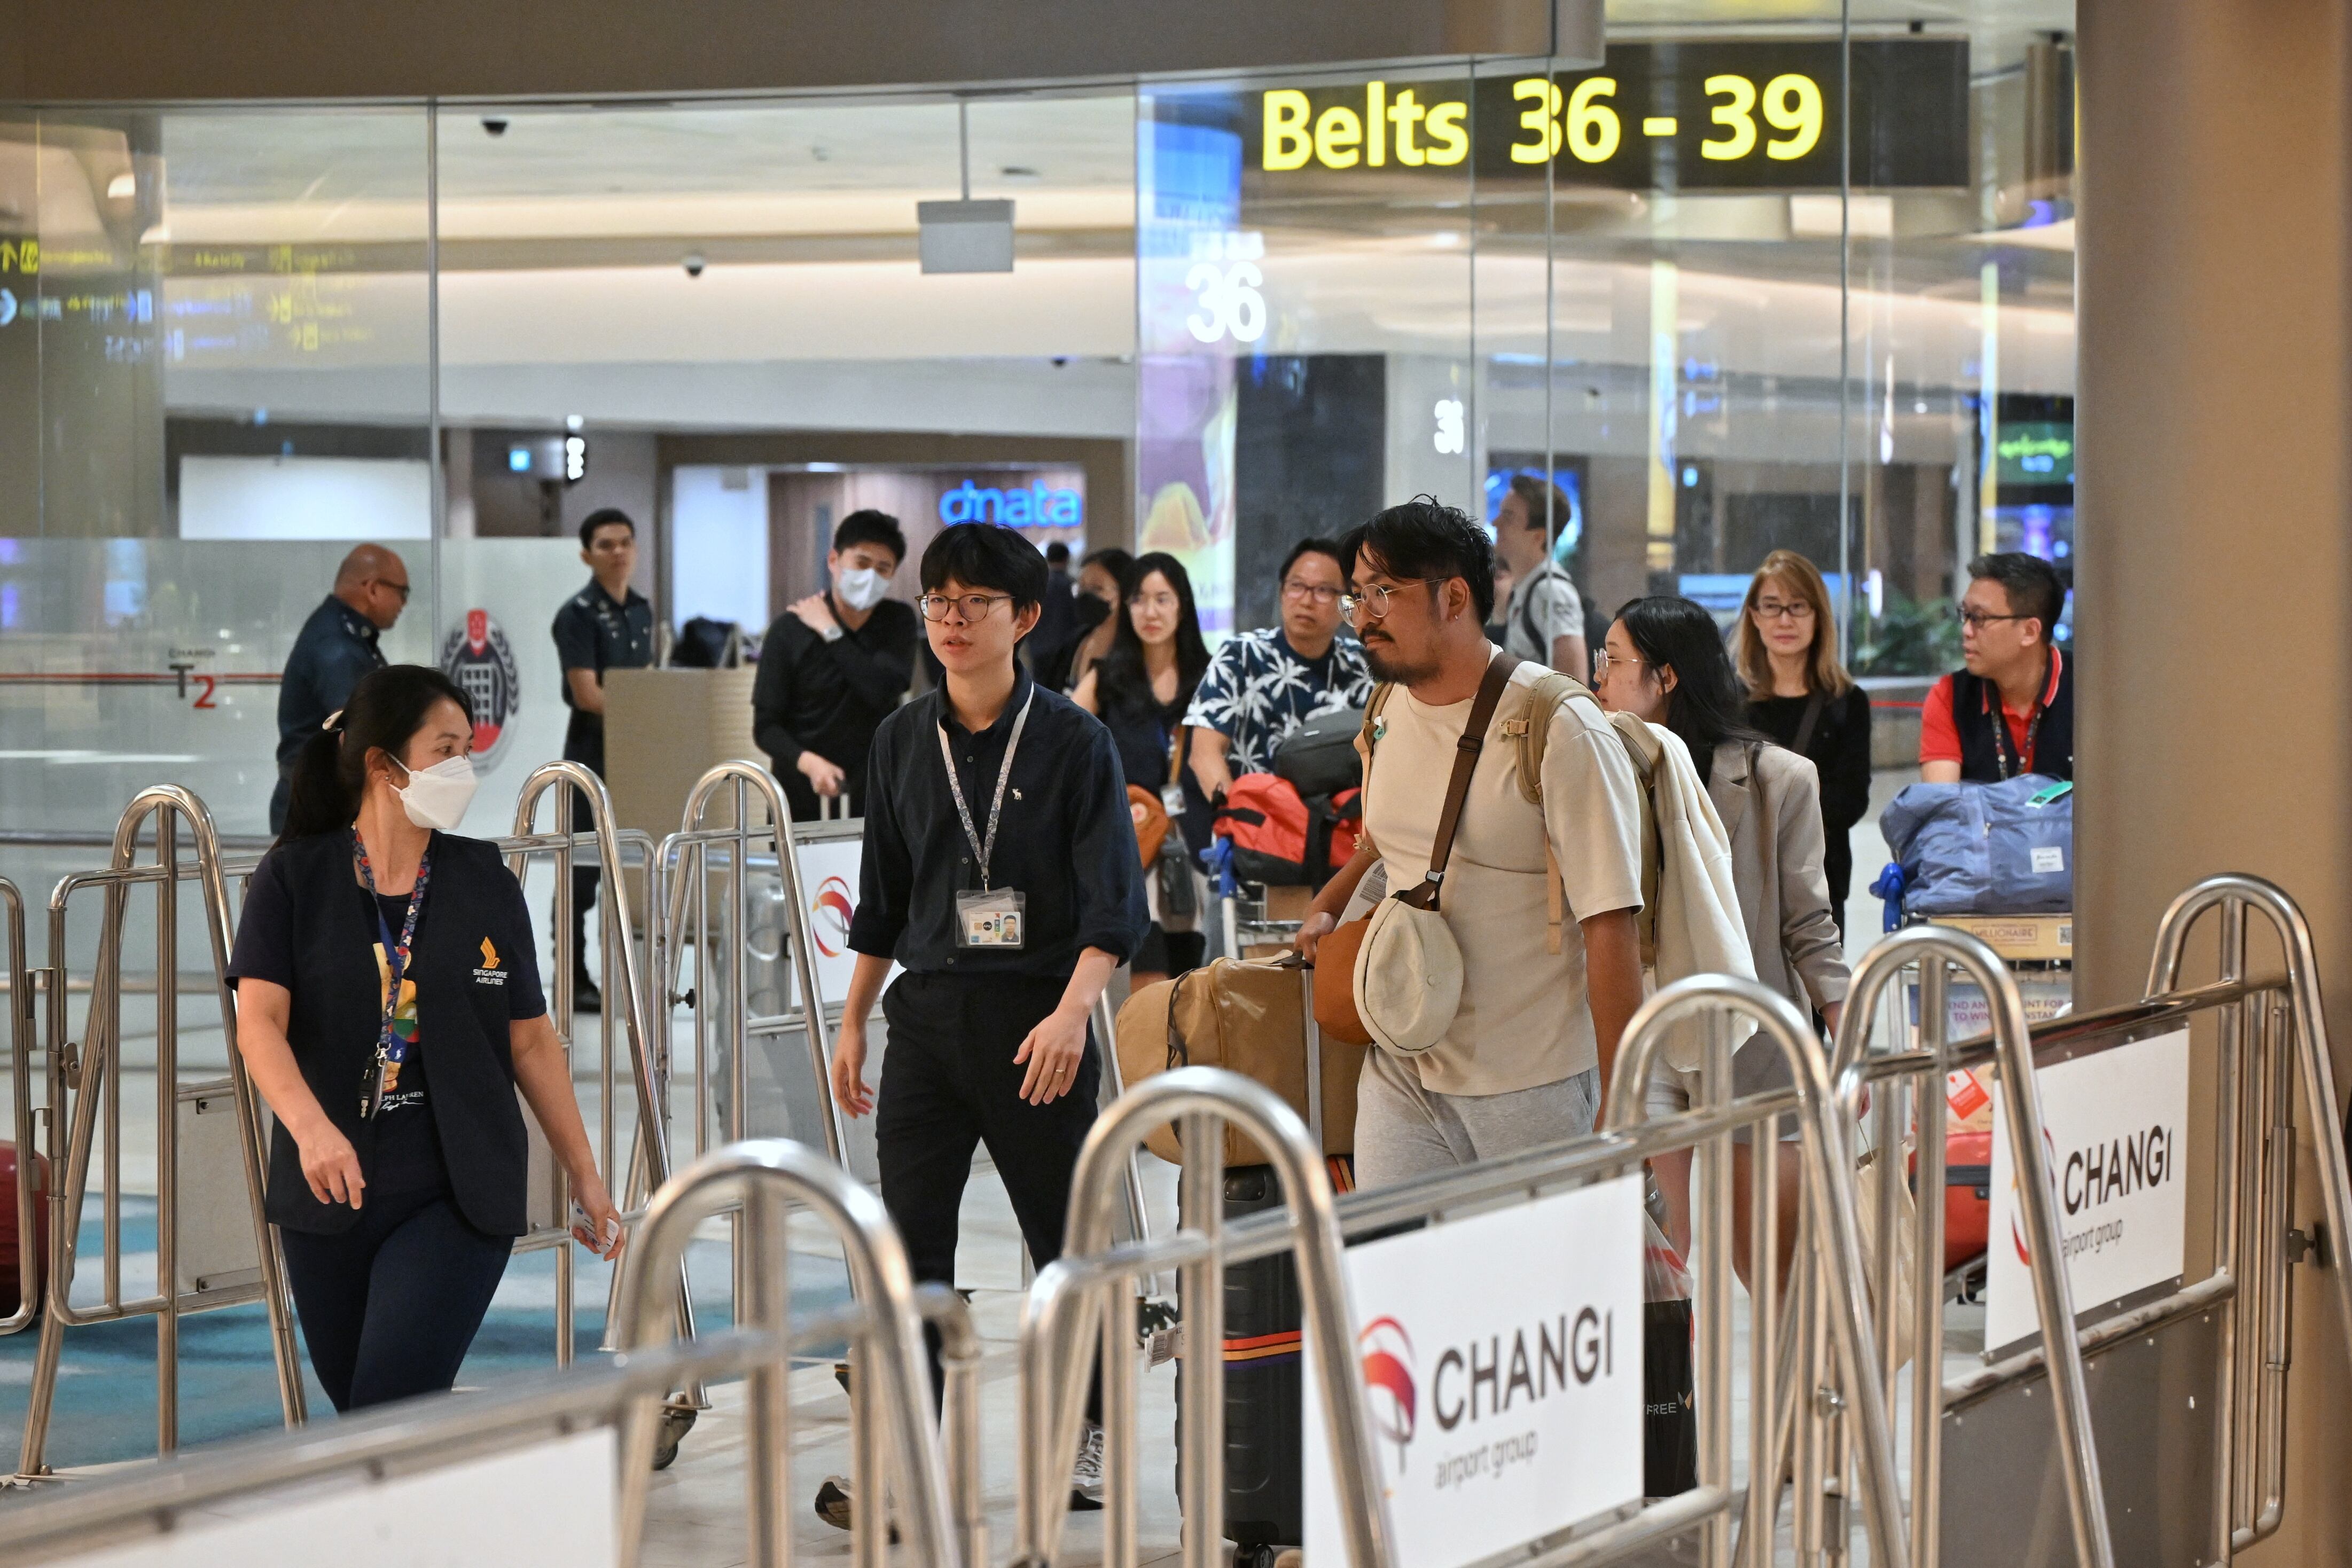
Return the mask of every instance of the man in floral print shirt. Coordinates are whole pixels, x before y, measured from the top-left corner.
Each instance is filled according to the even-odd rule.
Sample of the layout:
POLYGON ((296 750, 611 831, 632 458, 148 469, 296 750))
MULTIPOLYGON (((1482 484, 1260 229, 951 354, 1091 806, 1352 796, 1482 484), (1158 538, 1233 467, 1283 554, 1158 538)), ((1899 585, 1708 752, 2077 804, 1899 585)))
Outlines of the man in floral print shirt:
POLYGON ((1276 746, 1306 720, 1318 714, 1367 705, 1373 685, 1360 643, 1340 635, 1339 599, 1345 586, 1335 543, 1309 538, 1294 546, 1281 568, 1280 626, 1234 634, 1221 646, 1197 687, 1184 722, 1192 727, 1191 762, 1201 789, 1213 800, 1241 774, 1271 771, 1276 746))

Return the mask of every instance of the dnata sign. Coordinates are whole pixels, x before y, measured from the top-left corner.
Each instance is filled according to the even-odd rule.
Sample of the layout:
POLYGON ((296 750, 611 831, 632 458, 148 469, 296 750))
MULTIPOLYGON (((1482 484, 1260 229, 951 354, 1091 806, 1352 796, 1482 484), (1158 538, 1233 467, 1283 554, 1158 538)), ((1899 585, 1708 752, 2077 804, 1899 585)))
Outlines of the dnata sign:
POLYGON ((942 523, 990 522, 1017 528, 1075 528, 1083 526, 1083 497, 1076 489, 1049 488, 1040 480, 1032 482, 1028 488, 981 486, 970 478, 941 495, 938 516, 942 523))

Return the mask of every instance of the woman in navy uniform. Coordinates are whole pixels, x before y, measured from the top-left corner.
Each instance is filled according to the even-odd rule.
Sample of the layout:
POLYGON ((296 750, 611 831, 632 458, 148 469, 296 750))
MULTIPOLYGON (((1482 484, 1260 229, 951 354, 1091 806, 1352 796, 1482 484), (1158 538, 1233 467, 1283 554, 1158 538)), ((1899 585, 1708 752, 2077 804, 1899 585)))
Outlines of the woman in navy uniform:
POLYGON ((437 669, 396 664, 366 675, 297 759, 286 831, 253 874, 230 967, 238 998, 237 1047, 276 1117, 266 1198, 268 1218, 281 1229, 289 1282, 315 1372, 339 1412, 451 1387, 526 1220, 527 1134, 515 1091, 528 1102, 592 1228, 580 1239, 605 1257, 619 1252, 621 1223, 598 1172, 536 970, 531 928, 520 886, 491 843, 452 834, 472 794, 470 706, 463 692, 437 669))

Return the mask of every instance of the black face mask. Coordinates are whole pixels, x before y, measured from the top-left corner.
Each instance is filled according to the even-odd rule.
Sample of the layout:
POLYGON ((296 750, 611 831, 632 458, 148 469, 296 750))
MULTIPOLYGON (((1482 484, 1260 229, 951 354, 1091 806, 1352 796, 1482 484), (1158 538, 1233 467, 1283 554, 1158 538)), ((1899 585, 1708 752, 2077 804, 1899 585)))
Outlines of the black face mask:
POLYGON ((1109 616, 1111 608, 1106 601, 1090 593, 1082 593, 1075 595, 1075 616, 1076 625, 1082 634, 1098 628, 1109 616))

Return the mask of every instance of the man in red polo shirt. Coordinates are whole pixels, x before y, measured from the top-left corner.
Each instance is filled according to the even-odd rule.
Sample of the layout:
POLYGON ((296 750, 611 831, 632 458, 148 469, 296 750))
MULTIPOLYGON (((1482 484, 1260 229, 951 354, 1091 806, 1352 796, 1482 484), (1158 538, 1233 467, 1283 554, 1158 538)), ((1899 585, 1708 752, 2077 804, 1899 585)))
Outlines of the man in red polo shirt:
POLYGON ((1968 565, 1971 581, 1962 601, 1964 670, 1941 677, 1931 689, 1924 705, 1920 748, 1921 776, 1926 783, 1995 782, 2027 772, 2061 779, 2072 779, 2074 669, 2051 638, 2064 605, 2065 585, 2049 562, 2021 551, 1980 555, 1968 565))

